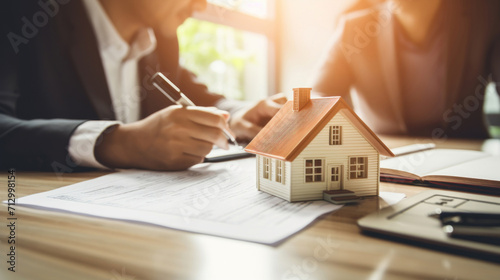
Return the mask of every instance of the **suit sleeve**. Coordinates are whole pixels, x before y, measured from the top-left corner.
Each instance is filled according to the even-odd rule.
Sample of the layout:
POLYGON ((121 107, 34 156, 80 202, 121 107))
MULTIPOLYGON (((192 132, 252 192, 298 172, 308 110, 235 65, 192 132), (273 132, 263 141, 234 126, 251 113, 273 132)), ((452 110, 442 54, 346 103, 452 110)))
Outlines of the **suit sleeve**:
POLYGON ((20 94, 18 80, 19 61, 24 47, 28 44, 21 43, 17 44, 13 35, 17 29, 11 23, 18 22, 20 17, 6 15, 3 11, 2 20, 0 48, 0 82, 0 167, 33 170, 39 170, 61 172, 68 172, 78 170, 77 166, 69 157, 67 147, 72 133, 84 120, 46 119, 35 119, 31 120, 21 119, 17 113, 17 105, 20 94))

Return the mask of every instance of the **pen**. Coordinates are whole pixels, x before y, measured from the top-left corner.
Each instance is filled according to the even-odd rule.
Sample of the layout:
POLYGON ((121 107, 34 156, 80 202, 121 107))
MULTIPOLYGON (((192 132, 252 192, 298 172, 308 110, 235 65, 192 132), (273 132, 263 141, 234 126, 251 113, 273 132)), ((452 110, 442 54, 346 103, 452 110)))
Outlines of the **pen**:
MULTIPOLYGON (((427 143, 423 144, 414 144, 400 147, 391 149, 395 157, 401 156, 418 152, 434 149, 437 146, 433 143, 427 143)), ((390 157, 385 156, 381 156, 382 160, 390 158, 390 157)))
POLYGON ((443 226, 443 230, 449 237, 456 238, 466 239, 479 242, 495 244, 500 244, 500 213, 474 212, 441 211, 438 207, 434 212, 429 214, 429 217, 436 218, 440 220, 443 226))
POLYGON ((490 227, 500 227, 500 213, 473 212, 442 211, 441 209, 436 209, 433 213, 429 214, 430 217, 437 218, 441 221, 442 225, 460 225, 467 226, 490 227))
POLYGON ((400 147, 392 149, 391 148, 392 151, 395 156, 400 156, 409 154, 417 152, 429 150, 435 148, 436 145, 433 143, 426 143, 424 144, 416 144, 405 146, 400 147))
MULTIPOLYGON (((156 72, 151 79, 151 83, 162 93, 170 100, 175 103, 184 107, 191 106, 195 106, 195 104, 186 96, 181 92, 179 88, 160 72, 156 72)), ((229 143, 238 146, 238 144, 236 140, 227 130, 223 129, 223 132, 229 143)))
POLYGON ((490 226, 485 227, 479 226, 450 225, 444 225, 443 230, 449 237, 456 238, 464 239, 479 242, 500 245, 500 227, 490 226))

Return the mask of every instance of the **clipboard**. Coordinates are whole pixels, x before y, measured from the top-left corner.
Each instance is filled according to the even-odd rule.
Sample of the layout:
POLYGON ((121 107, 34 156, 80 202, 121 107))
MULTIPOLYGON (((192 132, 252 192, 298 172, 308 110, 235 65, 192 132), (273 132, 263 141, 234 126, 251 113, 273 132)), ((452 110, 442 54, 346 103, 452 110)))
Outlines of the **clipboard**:
POLYGON ((425 191, 391 206, 366 216, 358 220, 358 226, 366 233, 374 233, 396 238, 402 240, 416 241, 420 243, 432 245, 432 249, 451 249, 451 251, 462 253, 473 253, 475 256, 491 258, 499 262, 500 254, 500 245, 473 241, 450 237, 443 231, 440 220, 428 215, 438 208, 445 211, 483 212, 500 213, 500 197, 472 194, 452 191, 436 190, 429 191, 425 191))
POLYGON ((215 146, 214 147, 210 153, 205 157, 204 162, 217 162, 230 160, 242 158, 255 156, 256 155, 246 152, 242 147, 230 145, 228 150, 226 150, 219 148, 215 146))

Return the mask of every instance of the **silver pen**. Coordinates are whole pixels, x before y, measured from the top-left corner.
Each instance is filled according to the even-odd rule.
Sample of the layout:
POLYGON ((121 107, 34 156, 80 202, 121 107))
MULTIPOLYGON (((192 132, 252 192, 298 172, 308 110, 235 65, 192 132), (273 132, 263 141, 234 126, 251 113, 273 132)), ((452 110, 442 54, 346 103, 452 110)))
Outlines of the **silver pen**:
MULTIPOLYGON (((170 100, 174 103, 180 105, 184 107, 191 106, 196 106, 189 98, 180 91, 180 89, 161 73, 157 71, 151 79, 151 83, 162 93, 170 100)), ((222 130, 229 143, 238 146, 236 139, 225 129, 222 130)))
MULTIPOLYGON (((427 143, 423 144, 414 144, 400 147, 391 149, 394 155, 394 157, 397 157, 409 154, 430 150, 435 148, 437 146, 433 143, 427 143)), ((390 158, 390 157, 385 156, 381 156, 382 160, 390 158)))

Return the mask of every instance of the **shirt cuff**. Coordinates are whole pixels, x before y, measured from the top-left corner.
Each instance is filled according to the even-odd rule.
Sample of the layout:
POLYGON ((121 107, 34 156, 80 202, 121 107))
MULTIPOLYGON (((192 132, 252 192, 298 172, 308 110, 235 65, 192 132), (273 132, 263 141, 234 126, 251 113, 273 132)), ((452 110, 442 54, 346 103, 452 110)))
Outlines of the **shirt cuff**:
POLYGON ((112 126, 122 124, 118 121, 87 121, 80 125, 73 133, 69 142, 68 151, 70 156, 74 162, 81 166, 98 168, 103 169, 111 169, 98 162, 95 157, 94 150, 97 140, 106 129, 112 126))

